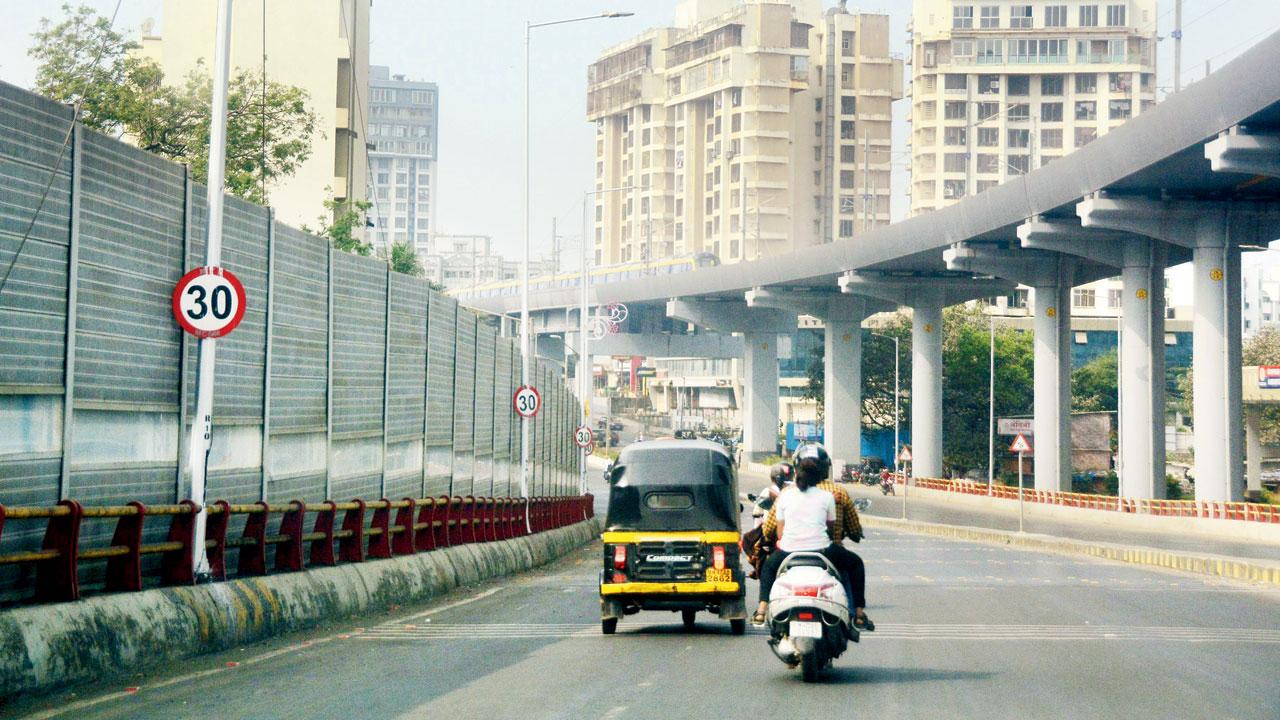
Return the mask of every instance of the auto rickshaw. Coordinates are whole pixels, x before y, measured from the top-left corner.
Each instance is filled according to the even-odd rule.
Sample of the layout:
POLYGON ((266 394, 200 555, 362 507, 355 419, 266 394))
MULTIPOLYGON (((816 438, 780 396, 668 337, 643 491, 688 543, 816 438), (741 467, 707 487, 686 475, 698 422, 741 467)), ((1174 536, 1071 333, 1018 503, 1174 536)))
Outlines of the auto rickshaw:
POLYGON ((742 635, 746 629, 745 576, 739 565, 739 505, 733 459, 722 445, 704 440, 658 440, 634 443, 621 452, 609 476, 610 494, 603 543, 603 566, 600 579, 602 633, 613 634, 621 617, 645 610, 680 611, 685 628, 693 628, 697 612, 712 612, 729 621, 733 634, 742 635))

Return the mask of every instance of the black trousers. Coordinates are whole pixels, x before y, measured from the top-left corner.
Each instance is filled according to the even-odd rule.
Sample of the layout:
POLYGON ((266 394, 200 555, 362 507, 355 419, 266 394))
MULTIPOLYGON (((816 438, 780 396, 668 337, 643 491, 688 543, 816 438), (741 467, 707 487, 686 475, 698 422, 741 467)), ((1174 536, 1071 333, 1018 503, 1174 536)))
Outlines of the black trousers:
MULTIPOLYGON (((853 608, 865 608, 865 565, 858 555, 840 544, 832 543, 820 552, 832 562, 840 572, 853 608)), ((779 567, 790 553, 776 548, 769 556, 761 570, 759 601, 767 601, 772 587, 776 580, 779 567)))

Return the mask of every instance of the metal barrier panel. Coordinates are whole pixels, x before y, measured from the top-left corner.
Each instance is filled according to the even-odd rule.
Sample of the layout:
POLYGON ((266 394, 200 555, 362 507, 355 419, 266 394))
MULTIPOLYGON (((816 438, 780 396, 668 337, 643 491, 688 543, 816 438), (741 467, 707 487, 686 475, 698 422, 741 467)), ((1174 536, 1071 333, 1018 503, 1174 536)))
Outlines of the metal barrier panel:
POLYGON ((332 479, 331 495, 335 498, 378 497, 381 489, 382 459, 386 289, 387 277, 386 266, 382 261, 336 252, 333 263, 334 312, 333 363, 333 410, 330 467, 332 479))
POLYGON ((433 290, 430 295, 427 383, 426 478, 426 496, 449 495, 453 463, 453 434, 454 372, 457 308, 456 302, 433 290))
POLYGON ((474 409, 473 428, 475 455, 474 480, 474 492, 482 496, 493 497, 494 462, 493 429, 495 410, 494 394, 497 334, 496 329, 485 320, 477 322, 476 332, 474 409))
POLYGON ((453 408, 453 459, 452 493, 456 496, 474 495, 473 486, 475 455, 474 427, 476 380, 476 316, 471 312, 460 309, 457 316, 457 328, 455 353, 454 380, 455 401, 453 408))
POLYGON ((496 338, 495 361, 493 443, 494 461, 494 496, 506 497, 511 495, 510 475, 512 458, 510 440, 513 424, 514 413, 511 405, 511 399, 515 389, 512 383, 512 356, 515 348, 508 338, 496 338))
POLYGON ((429 288, 425 280, 391 272, 389 289, 390 307, 388 350, 390 354, 387 419, 387 496, 397 498, 409 496, 421 497, 424 460, 423 446, 425 423, 425 412, 427 332, 426 311, 429 301, 429 288))

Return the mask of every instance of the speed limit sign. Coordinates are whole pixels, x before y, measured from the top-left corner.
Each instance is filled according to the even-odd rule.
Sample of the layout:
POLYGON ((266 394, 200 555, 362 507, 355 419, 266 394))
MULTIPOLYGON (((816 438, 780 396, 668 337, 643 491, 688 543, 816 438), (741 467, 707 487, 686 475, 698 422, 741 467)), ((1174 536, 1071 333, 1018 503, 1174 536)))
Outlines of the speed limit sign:
POLYGON ((585 425, 579 425, 574 432, 574 442, 581 448, 586 449, 593 443, 593 434, 591 429, 585 425))
POLYGON ((172 308, 175 318, 184 330, 200 338, 218 338, 226 335, 236 328, 243 318, 246 307, 246 295, 242 283, 229 271, 221 267, 205 266, 190 271, 179 280, 172 293, 172 308))
POLYGON ((515 410, 521 417, 528 418, 534 417, 540 409, 541 403, 541 398, 536 388, 529 386, 522 386, 516 390, 513 399, 513 405, 515 410))

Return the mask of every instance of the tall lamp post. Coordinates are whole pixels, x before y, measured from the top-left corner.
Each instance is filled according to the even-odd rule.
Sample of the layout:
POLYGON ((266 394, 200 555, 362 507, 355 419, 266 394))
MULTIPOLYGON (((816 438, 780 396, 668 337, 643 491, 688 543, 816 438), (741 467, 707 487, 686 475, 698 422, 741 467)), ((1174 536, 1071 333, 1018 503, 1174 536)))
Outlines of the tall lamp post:
MULTIPOLYGON (((579 340, 578 375, 578 391, 582 405, 580 414, 581 424, 587 425, 593 378, 591 374, 592 370, 588 352, 589 342, 588 314, 589 310, 590 258, 591 237, 589 233, 589 201, 595 196, 612 192, 623 192, 635 189, 630 185, 585 192, 583 202, 581 263, 580 271, 579 340)), ((585 454, 580 461, 580 493, 585 494, 587 487, 587 472, 585 454)))
POLYGON ((894 343, 895 357, 895 380, 894 403, 894 457, 895 473, 899 472, 898 456, 901 450, 900 445, 900 362, 899 341, 898 337, 875 333, 869 333, 875 337, 890 340, 894 343))
MULTIPOLYGON (((529 323, 529 288, 531 236, 530 232, 531 176, 530 83, 530 45, 531 31, 536 28, 597 19, 627 17, 634 13, 614 11, 561 20, 536 23, 526 22, 525 42, 524 113, 524 142, 525 148, 524 179, 524 210, 523 215, 524 243, 522 267, 520 333, 522 366, 521 371, 521 384, 529 385, 531 359, 529 323)), ((530 418, 521 418, 521 473, 520 484, 522 497, 528 497, 529 466, 528 462, 530 439, 530 418)))

